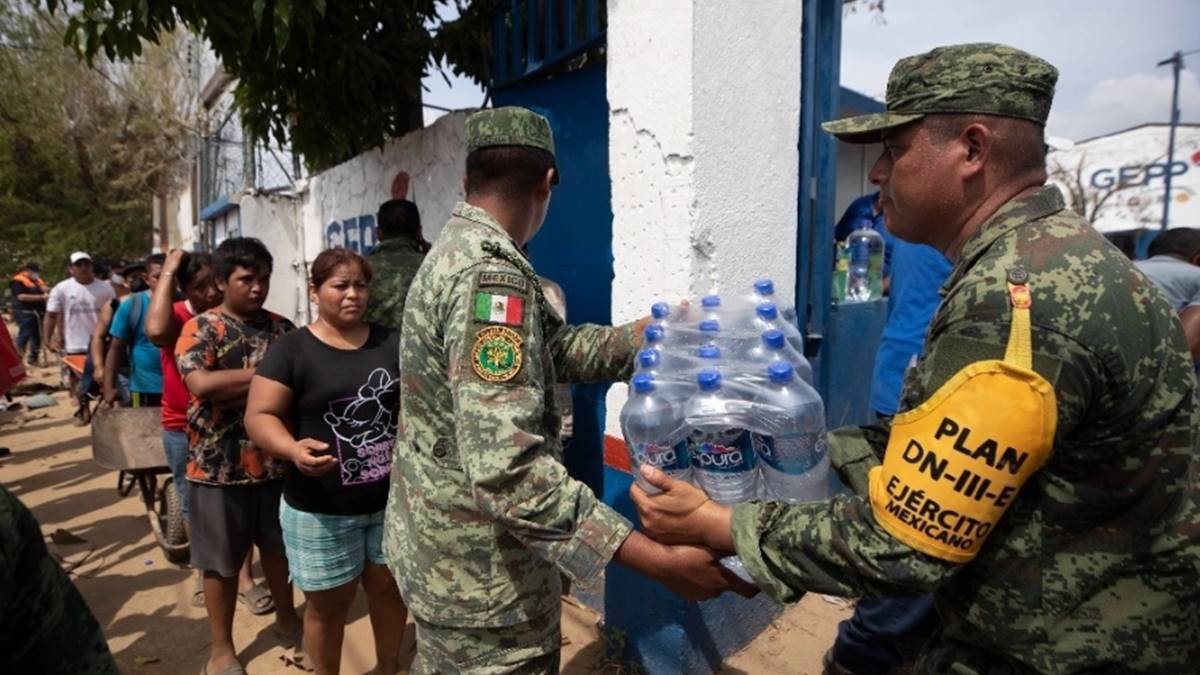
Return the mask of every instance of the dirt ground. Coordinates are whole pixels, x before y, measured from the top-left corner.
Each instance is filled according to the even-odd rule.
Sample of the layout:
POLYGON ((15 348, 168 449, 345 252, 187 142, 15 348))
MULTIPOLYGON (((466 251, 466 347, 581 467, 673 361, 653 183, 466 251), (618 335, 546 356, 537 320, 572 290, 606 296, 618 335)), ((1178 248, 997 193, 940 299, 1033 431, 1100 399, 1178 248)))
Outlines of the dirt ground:
MULTIPOLYGON (((61 557, 103 628, 121 671, 127 673, 198 673, 206 660, 208 636, 204 610, 187 604, 192 587, 190 570, 169 562, 155 543, 136 489, 126 498, 117 494, 117 475, 98 466, 91 458, 89 430, 71 425, 72 406, 63 391, 52 394, 59 404, 48 408, 0 413, 0 444, 12 448, 12 455, 0 460, 0 481, 30 508, 39 521, 51 551, 61 557), (61 528, 83 539, 86 543, 61 545, 51 542, 50 535, 61 528)), ((770 629, 728 660, 720 673, 773 674, 777 673, 818 674, 822 654, 832 642, 838 621, 848 616, 848 611, 813 595, 785 611, 770 629)), ((622 673, 618 665, 606 662, 594 612, 564 603, 564 674, 622 673)), ((235 617, 234 638, 249 673, 301 673, 281 660, 285 651, 270 630, 273 615, 257 616, 240 610, 235 617)), ((342 672, 357 675, 374 667, 373 646, 364 597, 360 593, 351 611, 342 658, 342 672)), ((57 368, 41 368, 32 373, 36 381, 58 383, 57 368)), ((406 629, 405 651, 412 652, 412 623, 406 629)))

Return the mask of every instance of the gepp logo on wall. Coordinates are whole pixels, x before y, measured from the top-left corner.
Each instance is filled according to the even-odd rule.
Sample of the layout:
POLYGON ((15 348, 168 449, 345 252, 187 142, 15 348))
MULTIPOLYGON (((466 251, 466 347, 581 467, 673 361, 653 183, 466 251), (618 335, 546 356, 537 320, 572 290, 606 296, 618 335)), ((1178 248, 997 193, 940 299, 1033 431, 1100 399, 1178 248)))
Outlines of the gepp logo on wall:
POLYGON ((340 221, 332 221, 325 227, 325 249, 343 247, 364 255, 369 254, 374 248, 376 244, 375 227, 375 216, 371 214, 364 214, 340 221))
POLYGON ((1190 162, 1176 160, 1169 165, 1165 162, 1125 165, 1118 167, 1102 167, 1092 172, 1089 183, 1093 188, 1108 189, 1119 186, 1148 186, 1152 181, 1163 182, 1169 173, 1172 178, 1185 175, 1200 168, 1200 150, 1191 156, 1190 162))
MULTIPOLYGON (((325 227, 325 249, 343 247, 364 255, 370 254, 377 244, 376 231, 376 218, 374 213, 366 213, 350 218, 332 221, 325 227)), ((392 199, 407 198, 410 179, 409 173, 400 170, 390 182, 389 191, 392 199)))

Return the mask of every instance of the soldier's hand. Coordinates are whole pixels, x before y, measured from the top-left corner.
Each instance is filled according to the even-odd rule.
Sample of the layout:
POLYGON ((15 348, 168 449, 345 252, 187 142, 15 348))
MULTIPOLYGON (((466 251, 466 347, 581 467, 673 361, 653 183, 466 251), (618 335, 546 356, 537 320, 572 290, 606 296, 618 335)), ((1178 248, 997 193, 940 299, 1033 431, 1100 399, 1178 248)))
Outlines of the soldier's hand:
POLYGON ((644 344, 646 326, 647 327, 653 319, 653 317, 648 315, 637 320, 634 325, 635 339, 637 343, 637 348, 640 350, 644 344))
POLYGON ((722 538, 713 529, 720 527, 722 510, 728 510, 710 500, 702 490, 685 482, 672 478, 660 470, 648 464, 639 467, 643 478, 662 492, 656 495, 649 495, 635 483, 631 488, 631 497, 638 511, 644 531, 655 540, 666 543, 709 544, 722 538))
POLYGON ((336 457, 328 453, 329 444, 311 438, 299 439, 292 450, 290 459, 301 473, 313 477, 320 477, 327 473, 335 467, 338 461, 336 457))
POLYGON ((746 597, 752 597, 760 590, 737 577, 720 565, 718 552, 703 546, 677 545, 668 547, 668 562, 660 580, 672 591, 688 600, 697 601, 712 598, 727 590, 732 590, 746 597))
MULTIPOLYGON (((637 320, 634 325, 635 331, 635 338, 637 342, 637 348, 640 350, 644 344, 645 329, 653 320, 653 316, 648 315, 637 320)), ((684 299, 679 303, 678 307, 685 310, 689 305, 688 299, 684 299)))

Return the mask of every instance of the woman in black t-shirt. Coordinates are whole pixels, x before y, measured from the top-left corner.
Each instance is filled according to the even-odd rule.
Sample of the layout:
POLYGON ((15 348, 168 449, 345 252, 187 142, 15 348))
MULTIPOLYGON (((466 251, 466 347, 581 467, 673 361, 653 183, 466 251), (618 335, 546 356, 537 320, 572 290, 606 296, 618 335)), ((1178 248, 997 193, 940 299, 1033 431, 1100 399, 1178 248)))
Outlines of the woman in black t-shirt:
POLYGON ((346 617, 360 577, 367 595, 376 646, 377 672, 396 672, 407 611, 382 553, 382 529, 399 407, 399 332, 362 320, 369 301, 370 264, 360 255, 342 248, 323 251, 312 264, 310 293, 319 315, 309 326, 277 338, 258 367, 250 387, 245 416, 246 429, 254 443, 271 455, 290 462, 285 477, 280 516, 291 578, 305 593, 309 605, 304 616, 304 645, 319 674, 338 672, 346 617))

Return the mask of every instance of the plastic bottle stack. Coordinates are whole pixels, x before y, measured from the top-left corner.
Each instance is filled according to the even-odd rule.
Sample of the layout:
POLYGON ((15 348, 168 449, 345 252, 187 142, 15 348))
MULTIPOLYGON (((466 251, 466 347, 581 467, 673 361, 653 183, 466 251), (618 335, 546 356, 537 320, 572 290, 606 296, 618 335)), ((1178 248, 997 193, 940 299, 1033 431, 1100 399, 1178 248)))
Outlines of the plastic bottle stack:
POLYGON ((679 477, 686 476, 718 502, 730 504, 761 497, 792 502, 825 498, 829 492, 829 466, 825 448, 823 403, 810 385, 813 370, 798 348, 804 342, 792 319, 795 311, 781 303, 770 280, 759 280, 750 292, 740 297, 705 296, 699 303, 675 308, 658 302, 651 309, 653 321, 646 331, 645 349, 639 354, 631 395, 620 417, 635 472, 641 464, 652 463, 679 477), (679 464, 684 453, 689 465, 679 464))

